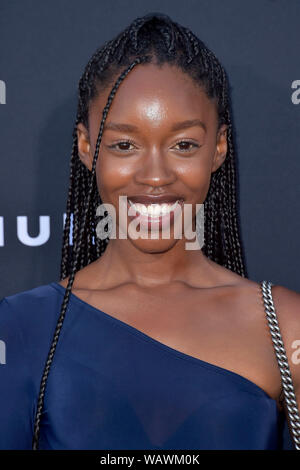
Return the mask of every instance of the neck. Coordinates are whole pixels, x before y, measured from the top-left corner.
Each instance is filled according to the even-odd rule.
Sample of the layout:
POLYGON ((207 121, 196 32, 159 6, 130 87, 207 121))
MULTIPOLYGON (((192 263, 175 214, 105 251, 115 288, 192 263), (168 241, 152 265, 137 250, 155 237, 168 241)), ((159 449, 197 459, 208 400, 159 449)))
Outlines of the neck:
POLYGON ((101 279, 101 286, 104 276, 106 285, 114 285, 124 283, 133 283, 143 287, 153 287, 171 283, 175 281, 190 282, 195 282, 195 276, 198 283, 207 284, 208 277, 212 270, 211 262, 203 253, 201 249, 193 250, 188 250, 184 247, 187 239, 183 238, 178 240, 174 240, 173 246, 166 250, 154 252, 147 252, 136 247, 129 239, 124 240, 115 239, 111 239, 103 255, 95 263, 95 283, 101 279))

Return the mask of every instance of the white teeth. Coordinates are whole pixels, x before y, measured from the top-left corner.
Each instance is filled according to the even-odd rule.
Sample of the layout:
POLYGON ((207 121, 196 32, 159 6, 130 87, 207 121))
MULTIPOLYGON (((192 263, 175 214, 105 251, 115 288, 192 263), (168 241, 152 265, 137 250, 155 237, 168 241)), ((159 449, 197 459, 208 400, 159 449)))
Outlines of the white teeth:
POLYGON ((132 206, 137 213, 139 213, 143 215, 154 217, 159 217, 160 215, 164 215, 169 213, 176 208, 177 204, 178 204, 179 200, 172 204, 165 203, 161 204, 151 204, 147 206, 143 204, 139 203, 133 203, 130 199, 129 201, 130 205, 132 206))
POLYGON ((179 202, 179 200, 178 200, 171 206, 171 210, 174 210, 179 202))
POLYGON ((156 204, 154 206, 153 204, 153 209, 152 214, 156 216, 160 215, 160 214, 162 211, 162 205, 156 204))
POLYGON ((154 215, 155 210, 155 206, 153 205, 148 205, 150 206, 145 206, 146 208, 146 212, 147 216, 148 214, 152 216, 154 215))
POLYGON ((134 209, 138 212, 144 215, 147 215, 148 211, 147 213, 147 208, 144 204, 136 203, 137 204, 133 204, 134 209))
POLYGON ((170 210, 169 205, 167 203, 163 203, 165 204, 162 204, 161 209, 162 214, 165 214, 169 212, 170 210))

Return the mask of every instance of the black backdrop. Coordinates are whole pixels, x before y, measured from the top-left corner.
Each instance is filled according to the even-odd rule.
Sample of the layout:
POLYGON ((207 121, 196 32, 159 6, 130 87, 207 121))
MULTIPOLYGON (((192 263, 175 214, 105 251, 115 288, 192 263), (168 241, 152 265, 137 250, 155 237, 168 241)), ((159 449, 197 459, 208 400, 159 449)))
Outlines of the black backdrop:
POLYGON ((73 126, 75 119, 78 81, 89 58, 101 44, 115 35, 135 18, 152 11, 160 11, 192 29, 215 53, 226 69, 231 85, 238 162, 241 229, 249 276, 253 280, 267 279, 300 292, 299 266, 300 198, 299 178, 300 168, 299 148, 300 136, 300 75, 299 66, 300 32, 299 28, 300 0, 255 0, 251 2, 238 0, 126 0, 54 0, 43 2, 36 0, 0 0, 0 132, 1 154, 0 191, 0 297, 8 295, 59 279, 63 221, 68 185, 73 126))

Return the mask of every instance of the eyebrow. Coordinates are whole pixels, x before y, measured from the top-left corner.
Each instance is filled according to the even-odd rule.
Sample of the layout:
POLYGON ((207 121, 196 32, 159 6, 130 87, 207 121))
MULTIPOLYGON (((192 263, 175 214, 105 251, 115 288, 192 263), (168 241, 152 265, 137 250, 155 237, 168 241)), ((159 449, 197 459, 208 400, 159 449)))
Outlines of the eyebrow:
POLYGON ((177 123, 172 126, 171 130, 174 131, 180 130, 196 126, 199 126, 203 128, 206 133, 206 129, 207 131, 205 124, 199 119, 195 119, 191 120, 187 120, 180 122, 177 123))
MULTIPOLYGON (((171 131, 176 131, 185 129, 196 126, 199 126, 203 128, 206 133, 206 129, 207 131, 205 124, 199 119, 195 119, 191 120, 187 120, 175 123, 171 128, 171 131)), ((110 130, 122 132, 137 132, 139 131, 138 127, 130 124, 108 122, 110 123, 105 124, 104 129, 105 130, 110 130)))

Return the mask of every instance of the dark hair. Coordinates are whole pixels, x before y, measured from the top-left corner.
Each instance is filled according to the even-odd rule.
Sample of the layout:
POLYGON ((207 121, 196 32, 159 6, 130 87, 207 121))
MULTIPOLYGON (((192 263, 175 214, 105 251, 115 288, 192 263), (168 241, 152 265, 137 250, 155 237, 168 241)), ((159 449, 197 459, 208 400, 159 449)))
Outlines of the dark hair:
POLYGON ((38 449, 40 423, 47 379, 69 300, 72 287, 76 272, 100 257, 105 250, 108 241, 96 237, 95 211, 101 201, 95 178, 95 168, 102 136, 104 123, 112 101, 119 86, 128 73, 138 64, 152 62, 159 66, 164 63, 176 65, 191 77, 206 90, 207 96, 216 101, 219 127, 224 123, 228 126, 227 135, 228 151, 224 162, 211 176, 210 186, 204 205, 204 244, 201 251, 210 259, 246 278, 246 274, 240 239, 237 209, 236 184, 235 155, 228 83, 224 69, 215 56, 189 29, 173 22, 167 15, 152 13, 135 20, 115 38, 107 42, 95 52, 86 66, 78 87, 79 93, 77 115, 73 133, 73 142, 70 166, 70 182, 67 201, 66 217, 63 235, 63 243, 61 265, 61 279, 69 278, 56 327, 41 381, 34 426, 33 449, 38 449), (92 100, 119 75, 112 89, 103 112, 91 172, 81 161, 78 154, 77 126, 80 121, 89 129, 89 105, 92 100), (70 244, 70 232, 72 232, 73 245, 70 244), (71 230, 71 215, 73 222, 71 230))

